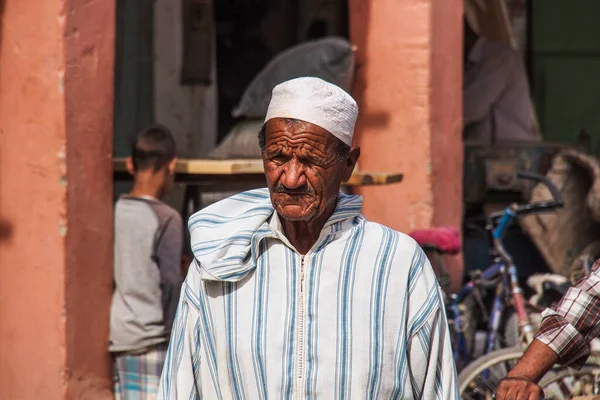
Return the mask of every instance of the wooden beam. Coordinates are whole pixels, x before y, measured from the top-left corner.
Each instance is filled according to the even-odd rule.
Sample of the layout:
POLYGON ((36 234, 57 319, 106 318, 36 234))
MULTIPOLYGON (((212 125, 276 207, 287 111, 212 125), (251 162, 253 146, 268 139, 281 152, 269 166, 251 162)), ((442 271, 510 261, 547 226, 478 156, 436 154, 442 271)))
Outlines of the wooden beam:
MULTIPOLYGON (((180 159, 177 163, 176 170, 177 174, 181 174, 189 177, 189 181, 195 181, 202 180, 203 176, 208 180, 218 179, 219 176, 227 177, 227 180, 230 181, 238 176, 241 181, 251 177, 256 177, 263 180, 264 171, 262 159, 249 159, 243 160, 239 159, 225 160, 199 159, 180 159)), ((375 172, 375 173, 360 171, 356 168, 350 180, 346 184, 350 186, 379 185, 384 185, 401 182, 404 176, 400 173, 386 172, 375 172)), ((114 172, 120 176, 127 172, 124 158, 115 158, 113 162, 114 168, 114 172)))

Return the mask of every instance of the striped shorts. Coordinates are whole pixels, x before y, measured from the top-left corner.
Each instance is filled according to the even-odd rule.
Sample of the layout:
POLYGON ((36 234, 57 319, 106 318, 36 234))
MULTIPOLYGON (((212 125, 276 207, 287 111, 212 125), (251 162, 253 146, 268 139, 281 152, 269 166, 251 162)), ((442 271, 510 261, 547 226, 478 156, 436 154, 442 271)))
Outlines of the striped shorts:
POLYGON ((114 356, 114 378, 115 400, 155 400, 157 396, 159 383, 162 370, 165 361, 167 349, 167 344, 163 344, 155 346, 140 354, 125 353, 119 353, 114 356))

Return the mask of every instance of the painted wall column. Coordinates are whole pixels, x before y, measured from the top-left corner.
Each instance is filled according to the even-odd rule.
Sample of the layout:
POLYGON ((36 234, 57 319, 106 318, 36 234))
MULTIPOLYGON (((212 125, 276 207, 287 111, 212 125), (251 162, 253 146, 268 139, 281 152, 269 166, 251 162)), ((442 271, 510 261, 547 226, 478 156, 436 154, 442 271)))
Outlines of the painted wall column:
POLYGON ((375 171, 400 171, 405 174, 403 183, 382 187, 364 187, 358 191, 364 196, 364 213, 369 218, 405 232, 415 229, 439 225, 460 226, 462 210, 462 80, 462 0, 408 0, 400 2, 392 0, 349 0, 351 41, 357 46, 357 74, 354 92, 361 110, 357 128, 357 143, 363 148, 359 164, 361 169, 375 171))
POLYGON ((112 285, 112 119, 113 109, 114 1, 50 0, 40 3, 33 0, 5 0, 1 11, 0 42, 0 227, 0 377, 0 399, 111 399, 111 365, 107 351, 108 315, 112 285))

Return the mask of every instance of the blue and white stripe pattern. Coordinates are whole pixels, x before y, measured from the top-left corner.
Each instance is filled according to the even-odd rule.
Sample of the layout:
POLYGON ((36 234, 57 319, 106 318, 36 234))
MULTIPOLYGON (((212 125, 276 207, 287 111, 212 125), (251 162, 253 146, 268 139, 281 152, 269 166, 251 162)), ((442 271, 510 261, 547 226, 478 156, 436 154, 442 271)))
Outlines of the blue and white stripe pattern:
POLYGON ((239 194, 202 210, 190 218, 189 225, 195 258, 184 284, 159 391, 159 399, 417 399, 459 399, 456 374, 440 290, 434 274, 423 252, 411 238, 381 225, 367 221, 360 213, 362 197, 340 194, 336 209, 313 248, 304 257, 295 251, 284 236, 266 188, 239 194))

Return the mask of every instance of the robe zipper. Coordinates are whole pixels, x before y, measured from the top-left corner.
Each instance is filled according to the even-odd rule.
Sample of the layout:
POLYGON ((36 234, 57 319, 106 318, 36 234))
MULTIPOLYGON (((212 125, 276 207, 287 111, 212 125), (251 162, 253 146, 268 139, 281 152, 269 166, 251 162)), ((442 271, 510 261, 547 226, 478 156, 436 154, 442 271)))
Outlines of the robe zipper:
POLYGON ((304 327, 305 311, 304 298, 305 292, 304 288, 305 276, 304 265, 305 256, 301 256, 301 260, 299 273, 298 308, 297 331, 296 362, 296 369, 295 373, 296 381, 296 399, 303 399, 304 397, 302 387, 303 389, 305 361, 304 356, 305 347, 304 349, 305 336, 304 327))

